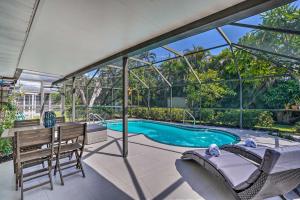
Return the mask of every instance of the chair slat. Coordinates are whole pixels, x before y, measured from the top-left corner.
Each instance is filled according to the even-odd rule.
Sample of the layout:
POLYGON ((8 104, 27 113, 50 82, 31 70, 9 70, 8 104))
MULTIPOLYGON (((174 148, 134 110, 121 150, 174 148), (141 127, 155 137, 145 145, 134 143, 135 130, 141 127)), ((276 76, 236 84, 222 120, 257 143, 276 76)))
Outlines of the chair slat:
POLYGON ((15 121, 14 123, 14 127, 17 128, 25 127, 30 126, 35 126, 40 125, 40 120, 38 119, 32 119, 30 120, 15 121))
POLYGON ((17 138, 18 136, 19 140, 19 146, 20 148, 28 146, 38 145, 43 144, 47 144, 51 143, 52 137, 52 129, 47 129, 46 128, 42 129, 30 130, 15 132, 17 138))

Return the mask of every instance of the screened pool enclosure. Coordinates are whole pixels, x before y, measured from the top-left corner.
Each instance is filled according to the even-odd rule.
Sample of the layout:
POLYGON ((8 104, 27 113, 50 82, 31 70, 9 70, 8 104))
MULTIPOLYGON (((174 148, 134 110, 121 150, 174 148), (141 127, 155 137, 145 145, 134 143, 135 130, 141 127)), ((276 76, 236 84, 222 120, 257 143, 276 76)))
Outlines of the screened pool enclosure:
POLYGON ((115 59, 106 63, 93 66, 90 71, 70 79, 61 79, 54 84, 60 87, 59 92, 65 95, 65 106, 64 111, 69 120, 89 120, 95 114, 102 119, 113 119, 122 117, 122 99, 128 94, 128 117, 190 123, 247 128, 270 128, 274 124, 293 124, 300 120, 300 84, 299 80, 300 46, 300 30, 299 11, 300 1, 291 3, 239 21, 192 36, 133 56, 115 59), (128 93, 123 93, 123 84, 128 69, 128 93))
MULTIPOLYGON (((63 115, 70 121, 87 121, 96 120, 101 121, 122 118, 126 123, 127 118, 137 118, 184 123, 230 127, 273 130, 277 128, 297 132, 296 124, 300 119, 300 84, 299 80, 300 46, 300 1, 255 1, 248 1, 210 15, 156 37, 132 47, 128 44, 125 50, 102 59, 84 67, 62 68, 58 71, 59 66, 71 66, 69 51, 47 53, 49 43, 43 43, 46 56, 34 55, 43 52, 35 50, 35 42, 39 45, 48 40, 39 41, 40 37, 35 38, 35 34, 40 34, 39 26, 34 29, 28 45, 24 47, 24 58, 18 61, 25 69, 15 71, 15 75, 19 81, 13 88, 21 94, 17 98, 17 106, 19 112, 25 113, 26 118, 33 118, 42 116, 44 111, 51 110, 55 111, 58 116, 63 115), (54 59, 50 56, 60 57, 60 53, 67 57, 54 59), (36 82, 29 84, 32 79, 36 82), (53 69, 48 66, 53 65, 53 69)), ((77 54, 71 55, 75 62, 81 62, 84 57, 90 62, 81 52, 80 48, 77 54)), ((41 21, 45 20, 51 22, 52 18, 46 18, 40 17, 41 21)), ((3 81, 16 79, 2 77, 3 81)), ((55 34, 51 40, 56 41, 55 34)), ((49 5, 49 9, 54 8, 49 5)))

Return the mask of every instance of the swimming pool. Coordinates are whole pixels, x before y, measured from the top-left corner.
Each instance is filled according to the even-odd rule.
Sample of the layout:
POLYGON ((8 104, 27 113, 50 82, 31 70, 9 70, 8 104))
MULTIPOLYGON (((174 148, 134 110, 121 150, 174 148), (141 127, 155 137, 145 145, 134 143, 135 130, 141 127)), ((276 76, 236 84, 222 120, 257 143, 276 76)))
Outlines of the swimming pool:
MULTIPOLYGON (((211 144, 216 144, 220 146, 227 144, 233 144, 239 142, 239 137, 228 132, 218 130, 210 129, 190 128, 177 125, 150 121, 142 120, 135 121, 128 121, 128 132, 135 134, 142 134, 151 139, 158 142, 171 145, 187 147, 196 147, 203 148, 207 147, 211 144)), ((122 122, 108 122, 107 127, 112 130, 118 131, 122 132, 122 122)))

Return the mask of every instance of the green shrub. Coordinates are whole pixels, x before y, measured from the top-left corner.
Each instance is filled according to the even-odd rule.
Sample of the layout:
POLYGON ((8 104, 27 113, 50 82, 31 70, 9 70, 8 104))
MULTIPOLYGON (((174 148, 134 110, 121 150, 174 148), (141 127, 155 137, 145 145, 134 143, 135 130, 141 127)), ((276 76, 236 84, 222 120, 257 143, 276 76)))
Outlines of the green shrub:
POLYGON ((260 113, 258 117, 258 119, 255 125, 257 126, 268 127, 272 127, 273 123, 274 125, 273 115, 272 113, 267 111, 264 111, 260 113))
MULTIPOLYGON (((12 103, 13 101, 13 97, 15 96, 11 95, 9 100, 10 102, 11 103, 5 104, 2 108, 2 110, 0 110, 1 114, 5 116, 3 119, 0 119, 0 137, 1 137, 2 134, 4 130, 12 127, 17 114, 15 105, 12 103)), ((2 154, 7 155, 11 153, 12 151, 12 144, 10 139, 6 139, 0 138, 0 150, 0 155, 2 154)))
POLYGON ((205 123, 214 123, 215 118, 215 114, 216 114, 214 110, 210 109, 201 109, 201 121, 205 123))
MULTIPOLYGON (((224 110, 202 109, 201 112, 201 122, 204 123, 210 124, 221 125, 237 127, 239 126, 240 118, 240 110, 238 109, 224 110)), ((271 112, 255 110, 244 110, 243 113, 243 127, 246 128, 253 128, 256 126, 271 127, 274 122, 272 117, 272 113, 271 112)))
POLYGON ((1 139, 0 142, 0 156, 1 154, 8 155, 12 153, 12 143, 10 139, 1 139))
POLYGON ((132 108, 129 110, 131 110, 130 114, 132 114, 129 116, 136 118, 138 118, 147 119, 149 114, 148 113, 148 108, 144 107, 140 107, 136 108, 132 108))
POLYGON ((150 112, 149 114, 151 119, 156 120, 167 120, 169 117, 169 109, 165 108, 152 108, 151 107, 150 112))
POLYGON ((248 128, 252 128, 256 126, 263 127, 271 127, 274 122, 273 123, 272 113, 267 111, 253 110, 246 110, 244 111, 243 112, 243 127, 248 128))
POLYGON ((172 121, 181 122, 183 119, 183 115, 184 109, 178 108, 173 108, 172 111, 172 121))
POLYGON ((237 110, 227 110, 225 111, 217 111, 215 117, 214 123, 222 125, 232 126, 236 127, 239 126, 239 120, 240 112, 237 110))

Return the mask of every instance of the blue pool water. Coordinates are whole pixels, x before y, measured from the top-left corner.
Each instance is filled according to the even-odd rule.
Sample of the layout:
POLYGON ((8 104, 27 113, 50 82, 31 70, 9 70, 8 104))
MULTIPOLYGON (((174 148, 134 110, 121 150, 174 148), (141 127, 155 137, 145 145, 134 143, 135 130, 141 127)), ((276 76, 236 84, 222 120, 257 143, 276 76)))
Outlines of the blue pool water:
MULTIPOLYGON (((142 134, 151 139, 158 142, 171 145, 189 147, 199 147, 203 148, 207 147, 211 144, 216 144, 220 146, 227 144, 233 144, 238 142, 239 138, 236 136, 224 131, 215 130, 211 129, 189 128, 168 124, 156 122, 139 120, 140 121, 128 121, 128 132, 136 134, 142 134)), ((122 122, 109 122, 107 125, 108 129, 118 131, 122 131, 122 122)))

